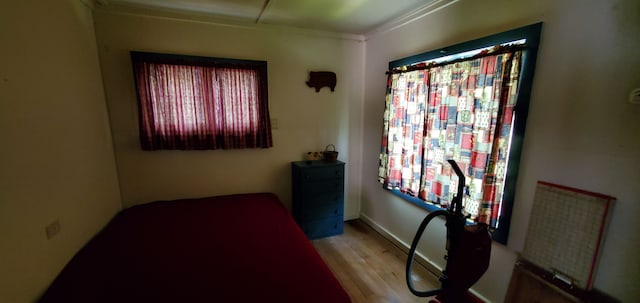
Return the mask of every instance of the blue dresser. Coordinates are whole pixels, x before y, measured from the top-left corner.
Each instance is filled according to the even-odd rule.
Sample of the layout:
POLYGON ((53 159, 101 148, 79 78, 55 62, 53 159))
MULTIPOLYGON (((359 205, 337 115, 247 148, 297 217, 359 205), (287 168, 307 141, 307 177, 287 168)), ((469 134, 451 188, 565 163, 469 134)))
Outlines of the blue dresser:
POLYGON ((343 232, 344 210, 344 169, 345 163, 338 161, 329 162, 325 161, 300 161, 292 163, 292 209, 293 217, 309 239, 315 239, 344 233, 343 232))

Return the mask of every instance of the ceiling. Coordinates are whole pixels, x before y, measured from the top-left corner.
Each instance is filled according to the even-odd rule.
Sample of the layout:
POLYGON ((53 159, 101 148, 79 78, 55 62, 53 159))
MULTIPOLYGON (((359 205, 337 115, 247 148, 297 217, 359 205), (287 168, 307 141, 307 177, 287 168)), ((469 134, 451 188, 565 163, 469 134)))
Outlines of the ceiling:
POLYGON ((119 11, 130 11, 134 10, 139 13, 158 15, 179 14, 183 16, 202 17, 236 23, 274 25, 350 34, 365 35, 385 26, 389 27, 419 17, 456 0, 96 0, 98 9, 103 9, 119 11))

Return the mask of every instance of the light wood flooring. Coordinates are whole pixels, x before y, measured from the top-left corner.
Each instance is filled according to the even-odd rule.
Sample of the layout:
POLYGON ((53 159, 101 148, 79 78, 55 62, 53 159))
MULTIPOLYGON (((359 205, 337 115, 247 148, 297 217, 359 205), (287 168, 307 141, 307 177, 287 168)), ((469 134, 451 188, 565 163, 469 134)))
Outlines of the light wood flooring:
MULTIPOLYGON (((405 278, 405 271, 407 254, 363 222, 359 220, 345 221, 344 234, 311 241, 315 247, 349 295, 353 303, 377 303, 398 302, 407 303, 416 302, 425 303, 429 299, 416 297, 409 291, 405 278)), ((413 264, 414 287, 420 290, 426 290, 439 288, 440 284, 436 277, 417 263, 413 264)))

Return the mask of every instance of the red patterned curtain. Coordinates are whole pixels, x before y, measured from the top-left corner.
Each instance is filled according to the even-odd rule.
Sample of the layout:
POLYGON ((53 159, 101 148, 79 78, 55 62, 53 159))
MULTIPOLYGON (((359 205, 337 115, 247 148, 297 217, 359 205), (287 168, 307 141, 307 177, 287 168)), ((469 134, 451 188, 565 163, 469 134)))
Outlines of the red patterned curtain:
POLYGON ((272 146, 266 91, 266 67, 223 64, 219 66, 184 64, 169 64, 134 60, 134 67, 140 112, 140 141, 144 150, 169 149, 181 149, 185 150, 208 149, 266 148, 272 146))
POLYGON ((387 188, 395 189, 442 207, 448 207, 456 191, 458 178, 445 160, 452 159, 458 163, 466 177, 464 204, 466 213, 474 220, 496 226, 498 219, 509 151, 514 108, 518 86, 521 51, 491 55, 484 55, 474 58, 412 71, 390 74, 388 84, 380 160, 379 179, 387 188))

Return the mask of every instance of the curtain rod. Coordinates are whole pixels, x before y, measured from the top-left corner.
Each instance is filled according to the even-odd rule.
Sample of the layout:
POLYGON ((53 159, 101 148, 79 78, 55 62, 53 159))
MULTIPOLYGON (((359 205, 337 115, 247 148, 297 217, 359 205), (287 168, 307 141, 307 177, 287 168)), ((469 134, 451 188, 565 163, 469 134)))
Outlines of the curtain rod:
POLYGON ((489 56, 502 54, 509 53, 513 53, 517 51, 525 50, 527 48, 526 44, 517 44, 519 45, 498 46, 494 46, 489 50, 485 50, 471 57, 455 59, 443 62, 437 63, 422 62, 414 65, 404 66, 398 67, 388 71, 384 74, 395 74, 409 72, 417 70, 423 70, 455 63, 461 62, 468 61, 489 56))

